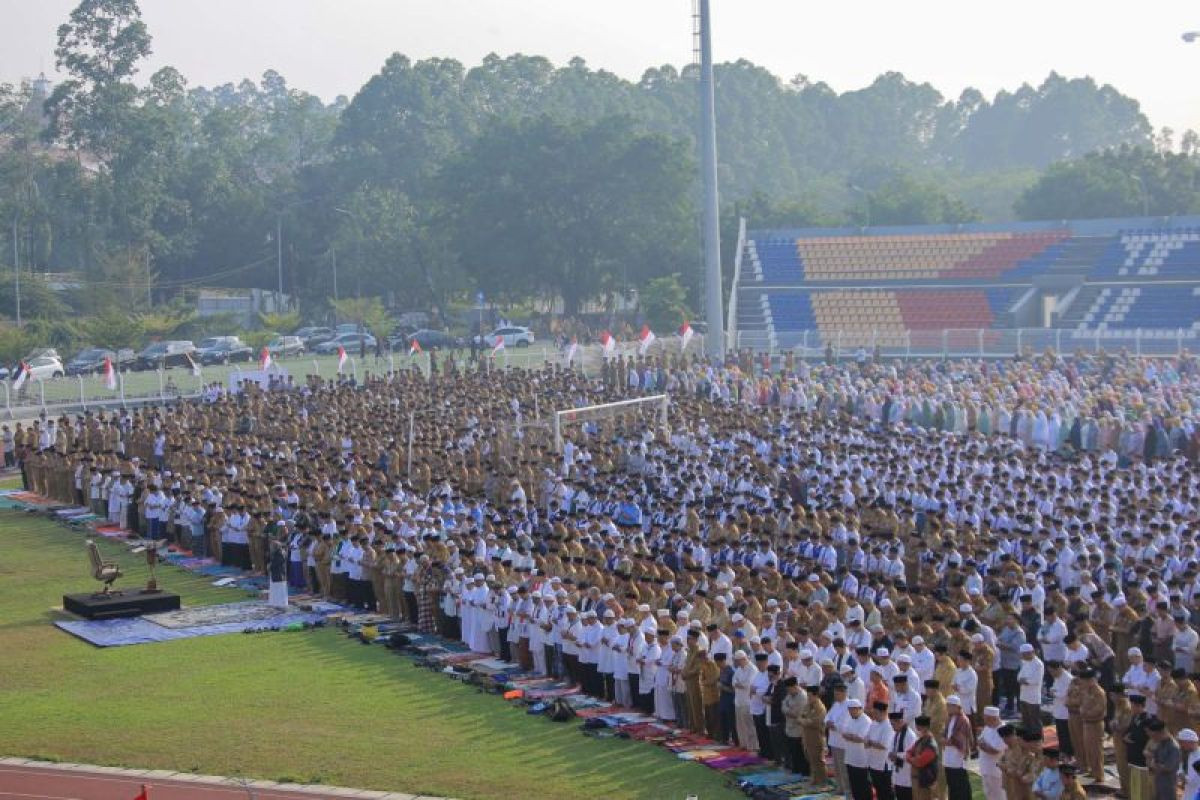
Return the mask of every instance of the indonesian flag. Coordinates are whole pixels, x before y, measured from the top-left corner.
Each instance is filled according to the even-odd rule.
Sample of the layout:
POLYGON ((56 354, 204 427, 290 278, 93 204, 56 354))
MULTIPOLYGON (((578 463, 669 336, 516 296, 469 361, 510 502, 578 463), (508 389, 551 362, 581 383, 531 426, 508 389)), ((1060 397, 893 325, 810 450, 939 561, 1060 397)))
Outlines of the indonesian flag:
POLYGON ((496 342, 491 352, 491 356, 494 357, 499 353, 505 349, 505 341, 503 336, 497 336, 496 342))
POLYGON ((571 365, 578 351, 578 343, 576 338, 573 337, 565 352, 565 362, 568 366, 571 365))
POLYGON ((264 346, 262 349, 260 356, 260 369, 265 372, 269 369, 273 362, 268 348, 264 346))
POLYGON ((110 357, 104 358, 104 379, 106 388, 111 391, 117 389, 117 380, 115 371, 110 357))
POLYGON ((639 337, 639 355, 644 356, 649 348, 655 340, 656 336, 648 326, 644 324, 639 337))
POLYGON ((201 368, 198 362, 195 361, 189 353, 186 357, 189 364, 192 376, 197 377, 201 377, 201 368))
POLYGON ((133 800, 150 800, 150 798, 147 786, 143 784, 139 793, 133 800))
POLYGON ((616 346, 616 341, 609 331, 606 330, 602 332, 599 339, 604 357, 609 357, 615 352, 616 346))
POLYGON ((685 320, 678 331, 681 341, 681 351, 686 349, 688 344, 694 335, 694 331, 687 320, 685 320))
POLYGON ((12 389, 17 392, 27 381, 29 374, 29 367, 27 363, 22 360, 19 363, 17 371, 13 379, 12 389))
POLYGON ((410 357, 414 356, 422 352, 422 349, 418 341, 415 338, 411 340, 409 353, 410 357))
POLYGON ((344 347, 339 345, 337 352, 338 361, 337 362, 337 369, 340 374, 348 358, 344 347))

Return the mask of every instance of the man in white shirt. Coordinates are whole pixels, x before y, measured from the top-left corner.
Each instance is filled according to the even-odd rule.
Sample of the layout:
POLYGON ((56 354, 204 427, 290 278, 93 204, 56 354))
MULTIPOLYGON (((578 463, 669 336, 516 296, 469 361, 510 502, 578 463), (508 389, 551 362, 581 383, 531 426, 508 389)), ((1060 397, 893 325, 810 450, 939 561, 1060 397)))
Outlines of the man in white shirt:
POLYGON ((1046 608, 1044 622, 1038 632, 1038 637, 1042 650, 1042 658, 1047 661, 1053 660, 1058 661, 1064 661, 1066 657, 1066 649, 1064 641, 1067 635, 1067 629, 1065 624, 1058 616, 1053 606, 1046 608))
POLYGON ((1007 748, 1000 731, 1001 721, 999 707, 989 706, 983 710, 984 725, 978 738, 979 760, 979 769, 982 780, 985 798, 1005 798, 1003 777, 1000 767, 1000 760, 1007 748))
POLYGON ((751 698, 753 686, 758 673, 757 668, 751 663, 746 651, 739 650, 734 653, 734 674, 733 679, 735 714, 735 725, 739 744, 743 749, 754 752, 759 748, 751 708, 751 698))
POLYGON ((912 682, 906 674, 898 673, 892 678, 893 688, 890 699, 890 713, 900 713, 905 724, 911 726, 916 718, 921 713, 922 703, 921 695, 911 686, 912 682))
POLYGON ((888 756, 893 734, 892 727, 888 720, 888 704, 878 700, 868 712, 872 721, 865 741, 869 779, 877 799, 885 800, 893 795, 888 756))
POLYGON ((1044 669, 1043 662, 1035 656, 1033 646, 1027 643, 1020 646, 1021 661, 1017 677, 1019 689, 1018 695, 1019 707, 1023 726, 1028 730, 1041 730, 1041 704, 1044 669))
POLYGON ((1047 661, 1046 666, 1051 676, 1050 690, 1052 699, 1052 712, 1060 751, 1065 755, 1074 756, 1075 752, 1074 746, 1082 746, 1082 742, 1074 742, 1070 734, 1069 713, 1066 704, 1068 692, 1073 679, 1071 672, 1059 661, 1047 661))
POLYGON ((905 758, 907 751, 916 742, 916 735, 899 712, 891 712, 888 716, 892 734, 888 755, 892 773, 892 786, 896 797, 911 800, 912 794, 912 768, 905 758))
POLYGON ((853 800, 871 800, 871 787, 866 744, 872 721, 864 712, 862 702, 856 699, 848 699, 846 703, 846 715, 843 719, 839 729, 845 747, 844 758, 850 794, 853 800))
POLYGON ((972 665, 972 654, 966 650, 962 650, 956 655, 955 660, 957 668, 952 681, 952 692, 961 699, 963 713, 973 719, 977 711, 976 702, 978 683, 978 676, 972 665))
POLYGON ((828 734, 828 744, 839 786, 843 794, 848 797, 850 793, 850 786, 846 769, 845 758, 845 751, 846 743, 841 733, 841 728, 845 720, 849 718, 848 703, 844 684, 839 683, 834 686, 833 702, 827 712, 825 719, 825 727, 828 734))
POLYGON ((1175 668, 1185 670, 1190 674, 1193 670, 1197 647, 1200 642, 1200 635, 1188 625, 1186 615, 1179 613, 1174 618, 1175 632, 1172 639, 1172 653, 1175 668))
POLYGON ((1200 736, 1190 728, 1183 728, 1176 737, 1181 750, 1182 769, 1184 784, 1183 796, 1184 800, 1192 800, 1200 794, 1200 736))
POLYGON ((946 779, 948 800, 971 800, 971 792, 966 766, 973 744, 973 734, 970 721, 962 710, 962 700, 956 695, 951 695, 946 698, 947 722, 944 740, 943 763, 946 779))

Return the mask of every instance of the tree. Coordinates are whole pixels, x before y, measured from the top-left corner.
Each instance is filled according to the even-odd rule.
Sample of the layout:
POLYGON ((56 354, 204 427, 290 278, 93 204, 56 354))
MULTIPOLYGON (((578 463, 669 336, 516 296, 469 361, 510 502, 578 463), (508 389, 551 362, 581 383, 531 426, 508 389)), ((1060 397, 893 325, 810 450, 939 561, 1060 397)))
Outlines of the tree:
POLYGON ((339 319, 349 323, 356 323, 364 327, 366 331, 377 337, 385 337, 390 333, 391 323, 391 318, 378 297, 365 297, 361 298, 344 298, 331 302, 339 319))
POLYGON ((151 53, 151 39, 135 0, 82 0, 57 32, 56 65, 70 76, 57 86, 45 103, 50 122, 47 133, 50 138, 63 139, 74 146, 86 148, 106 162, 121 146, 119 135, 124 115, 132 106, 138 92, 131 79, 137 70, 139 62, 151 53))
POLYGON ((122 312, 113 307, 101 314, 89 318, 81 325, 81 333, 89 345, 114 349, 127 348, 137 348, 142 344, 145 331, 143 321, 139 316, 122 312))
POLYGON ((639 134, 627 118, 607 118, 594 124, 564 123, 544 117, 534 120, 496 121, 463 155, 449 164, 442 174, 442 188, 460 260, 478 288, 498 300, 534 296, 561 298, 567 314, 577 313, 585 301, 694 264, 694 219, 690 193, 693 170, 684 144, 656 135, 639 134))
POLYGON ((675 331, 690 315, 687 304, 687 293, 681 281, 678 272, 670 275, 654 278, 649 281, 639 295, 641 310, 650 326, 660 331, 675 331))
POLYGON ((949 196, 936 184, 915 178, 901 172, 888 179, 876 189, 867 193, 865 205, 849 208, 848 215, 859 225, 885 225, 950 224, 979 221, 979 214, 960 200, 949 196))
POLYGON ((1056 219, 1134 216, 1146 213, 1152 216, 1191 214, 1200 211, 1200 190, 1197 180, 1200 175, 1200 159, 1191 155, 1152 150, 1145 147, 1121 147, 1090 153, 1080 160, 1058 162, 1050 166, 1034 185, 1024 192, 1015 204, 1016 214, 1023 219, 1056 219))

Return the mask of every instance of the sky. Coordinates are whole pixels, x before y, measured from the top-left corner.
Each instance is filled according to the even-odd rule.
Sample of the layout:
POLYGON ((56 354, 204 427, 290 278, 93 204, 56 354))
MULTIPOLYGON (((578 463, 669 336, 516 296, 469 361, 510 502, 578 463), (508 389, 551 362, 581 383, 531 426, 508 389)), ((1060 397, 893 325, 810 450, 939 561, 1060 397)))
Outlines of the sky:
MULTIPOLYGON (((950 99, 972 85, 991 97, 997 90, 1040 83, 1052 69, 1069 77, 1089 75, 1139 100, 1153 126, 1200 130, 1200 44, 1184 44, 1181 33, 1200 28, 1200 4, 1190 0, 1146 0, 1135 5, 1111 0, 1013 0, 988 3, 953 0, 828 2, 791 0, 713 0, 714 56, 719 62, 747 58, 787 80, 800 73, 842 91, 864 87, 883 71, 900 71, 912 80, 929 82, 950 99)), ((545 55, 558 65, 580 55, 591 65, 636 80, 647 67, 669 63, 681 66, 691 60, 691 0, 172 0, 140 0, 143 16, 153 37, 154 52, 141 77, 166 64, 178 68, 193 85, 217 85, 275 69, 293 85, 329 100, 342 93, 351 97, 394 51, 418 58, 451 56, 471 66, 490 52, 545 55)), ((44 71, 53 81, 55 32, 78 0, 0 0, 0 82, 12 82, 44 71)))

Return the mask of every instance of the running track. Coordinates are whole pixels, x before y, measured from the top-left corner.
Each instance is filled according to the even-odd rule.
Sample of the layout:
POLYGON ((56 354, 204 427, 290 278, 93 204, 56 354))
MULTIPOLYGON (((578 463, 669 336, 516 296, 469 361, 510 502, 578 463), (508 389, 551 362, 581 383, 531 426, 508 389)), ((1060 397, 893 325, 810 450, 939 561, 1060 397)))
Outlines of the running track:
POLYGON ((363 800, 417 800, 415 795, 328 787, 314 787, 293 791, 265 781, 257 782, 250 788, 216 779, 207 780, 199 776, 183 776, 182 780, 168 777, 177 773, 158 771, 137 775, 135 770, 109 770, 74 764, 71 768, 9 764, 0 764, 0 800, 133 800, 139 793, 143 784, 148 787, 150 800, 247 800, 252 796, 261 800, 313 800, 317 798, 340 798, 357 797, 363 800))

